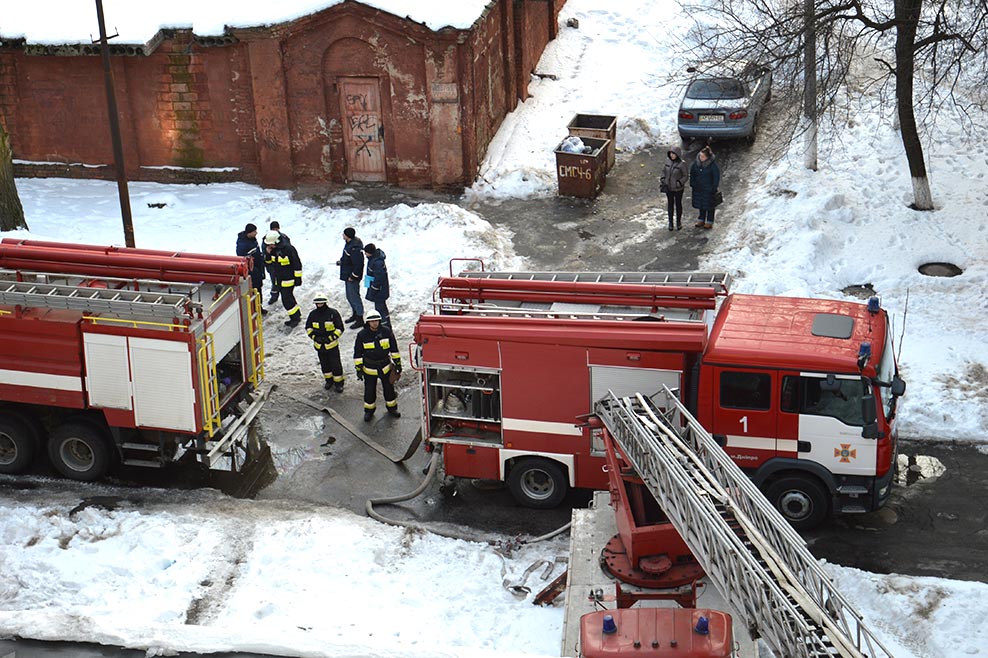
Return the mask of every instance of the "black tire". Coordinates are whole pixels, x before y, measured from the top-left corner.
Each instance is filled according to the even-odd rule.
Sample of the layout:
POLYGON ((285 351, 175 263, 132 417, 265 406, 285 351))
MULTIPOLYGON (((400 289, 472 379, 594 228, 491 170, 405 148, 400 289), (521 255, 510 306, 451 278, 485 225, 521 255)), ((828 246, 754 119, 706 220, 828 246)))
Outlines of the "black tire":
POLYGON ((92 423, 78 420, 65 422, 53 431, 48 442, 48 452, 51 462, 60 473, 70 479, 81 481, 92 481, 103 477, 107 472, 111 463, 112 453, 106 433, 92 423))
POLYGON ((830 511, 829 498, 824 487, 810 475, 799 477, 784 477, 768 484, 766 488, 766 497, 796 530, 805 531, 817 527, 827 519, 830 511))
POLYGON ((34 430, 23 418, 10 414, 0 414, 0 474, 15 474, 22 473, 32 462, 38 450, 38 443, 34 430))
POLYGON ((753 145, 757 137, 757 124, 758 118, 756 114, 753 122, 752 127, 751 133, 745 138, 745 142, 749 145, 753 145))
POLYGON ((513 464, 508 477, 508 484, 511 494, 520 505, 536 509, 549 509, 557 507, 567 495, 569 488, 568 479, 565 471, 559 463, 545 458, 524 458, 513 464))

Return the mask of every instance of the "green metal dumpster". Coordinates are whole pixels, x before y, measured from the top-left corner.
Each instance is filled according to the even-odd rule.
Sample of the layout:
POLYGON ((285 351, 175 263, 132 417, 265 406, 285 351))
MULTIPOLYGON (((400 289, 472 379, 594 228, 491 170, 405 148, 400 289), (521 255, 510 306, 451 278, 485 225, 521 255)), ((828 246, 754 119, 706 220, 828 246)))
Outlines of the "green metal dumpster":
POLYGON ((595 198, 604 187, 606 182, 606 163, 607 151, 610 141, 605 139, 581 138, 588 152, 575 153, 562 150, 562 141, 555 150, 558 185, 559 195, 587 198, 595 198))
POLYGON ((580 113, 575 115, 568 125, 569 135, 585 138, 603 139, 610 140, 607 152, 606 165, 606 171, 610 170, 615 162, 616 128, 616 116, 607 115, 587 114, 580 113))

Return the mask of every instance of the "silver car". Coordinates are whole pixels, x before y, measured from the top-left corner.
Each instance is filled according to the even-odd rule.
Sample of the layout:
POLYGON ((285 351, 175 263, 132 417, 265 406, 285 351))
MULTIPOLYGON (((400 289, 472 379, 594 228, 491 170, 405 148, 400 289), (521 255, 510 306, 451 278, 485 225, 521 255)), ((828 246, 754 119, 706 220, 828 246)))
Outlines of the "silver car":
POLYGON ((754 142, 758 116, 766 103, 771 99, 771 71, 768 67, 750 62, 730 62, 696 77, 689 83, 678 113, 678 131, 684 141, 691 139, 724 139, 741 138, 754 142))

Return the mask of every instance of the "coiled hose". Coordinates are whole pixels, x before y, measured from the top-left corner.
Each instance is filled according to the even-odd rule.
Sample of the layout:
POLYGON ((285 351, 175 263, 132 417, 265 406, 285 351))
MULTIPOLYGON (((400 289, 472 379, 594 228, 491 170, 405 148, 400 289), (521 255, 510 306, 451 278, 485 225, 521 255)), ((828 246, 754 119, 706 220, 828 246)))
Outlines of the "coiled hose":
MULTIPOLYGON (((415 521, 402 521, 386 517, 375 510, 374 505, 385 505, 403 502, 417 497, 423 493, 436 475, 441 457, 440 451, 434 451, 424 478, 417 488, 412 492, 398 496, 368 499, 365 504, 365 511, 369 517, 386 524, 429 532, 445 537, 470 541, 476 541, 476 538, 462 533, 427 526, 415 521)), ((519 540, 519 544, 530 544, 550 539, 568 530, 572 522, 568 522, 562 526, 546 534, 526 540, 519 540)))

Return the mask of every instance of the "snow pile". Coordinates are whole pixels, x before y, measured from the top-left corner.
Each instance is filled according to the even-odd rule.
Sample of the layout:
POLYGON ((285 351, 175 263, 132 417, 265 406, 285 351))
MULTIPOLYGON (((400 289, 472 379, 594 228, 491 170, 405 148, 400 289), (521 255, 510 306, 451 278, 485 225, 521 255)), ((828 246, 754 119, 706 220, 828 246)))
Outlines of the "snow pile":
MULTIPOLYGON (((532 593, 518 599, 503 584, 519 584, 527 567, 535 561, 554 563, 556 574, 565 567, 554 559, 566 550, 566 539, 498 552, 490 546, 385 526, 340 509, 263 501, 234 501, 203 491, 180 503, 122 503, 116 511, 90 506, 72 511, 78 500, 67 496, 51 502, 26 496, 21 501, 0 500, 0 572, 0 635, 92 642, 165 651, 256 651, 318 655, 419 656, 558 655, 563 608, 532 606, 532 593)), ((175 493, 146 491, 141 496, 173 501, 175 493)), ((527 583, 536 592, 544 586, 534 574, 527 583)))

